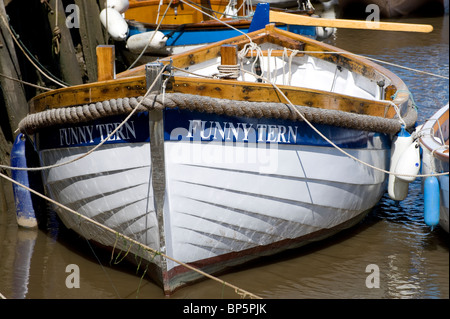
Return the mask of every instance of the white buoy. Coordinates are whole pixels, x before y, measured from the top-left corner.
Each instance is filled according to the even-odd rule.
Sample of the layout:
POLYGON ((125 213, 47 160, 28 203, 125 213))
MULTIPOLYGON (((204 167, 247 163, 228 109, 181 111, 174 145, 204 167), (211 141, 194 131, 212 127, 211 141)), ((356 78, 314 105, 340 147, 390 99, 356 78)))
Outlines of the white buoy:
POLYGON ((117 10, 110 8, 106 8, 101 11, 100 15, 100 19, 102 24, 108 31, 108 32, 113 39, 117 41, 125 41, 128 35, 128 25, 122 15, 117 10))
POLYGON ((167 38, 164 38, 164 34, 159 31, 147 31, 149 32, 140 33, 129 37, 127 41, 127 46, 126 44, 127 49, 134 53, 141 53, 143 49, 147 46, 146 53, 156 52, 160 52, 164 50, 166 44, 167 38), (150 44, 147 43, 151 40, 150 44))
POLYGON ((127 0, 107 0, 106 8, 111 8, 116 10, 120 13, 122 14, 126 12, 128 10, 129 6, 129 1, 127 0))
POLYGON ((410 183, 414 181, 420 169, 420 147, 418 142, 414 142, 410 145, 409 145, 399 158, 396 166, 393 172, 400 175, 395 176, 402 181, 410 183))
MULTIPOLYGON (((413 139, 411 135, 403 128, 402 128, 398 135, 394 138, 391 149, 390 171, 394 173, 394 171, 401 156, 406 149, 413 143, 413 139)), ((398 201, 404 200, 408 193, 409 183, 391 174, 388 179, 388 193, 391 199, 398 201)))
POLYGON ((336 32, 336 30, 335 28, 325 27, 316 27, 316 36, 317 40, 324 40, 328 38, 336 32))

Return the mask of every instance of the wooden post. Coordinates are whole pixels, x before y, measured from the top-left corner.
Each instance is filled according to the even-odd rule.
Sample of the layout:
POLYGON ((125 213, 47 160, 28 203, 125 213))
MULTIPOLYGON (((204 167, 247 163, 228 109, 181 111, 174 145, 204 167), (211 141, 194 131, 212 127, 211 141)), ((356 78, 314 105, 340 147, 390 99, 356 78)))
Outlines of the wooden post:
POLYGON ((99 1, 100 9, 95 0, 74 0, 79 9, 79 30, 83 51, 87 73, 90 82, 94 82, 98 80, 97 73, 97 65, 96 48, 98 45, 107 44, 107 35, 104 34, 99 17, 100 11, 103 7, 105 1, 99 1))
POLYGON ((221 64, 218 68, 221 75, 223 79, 236 79, 238 76, 238 69, 235 68, 238 63, 237 52, 237 45, 221 45, 221 64))
POLYGON ((54 11, 48 11, 48 17, 49 23, 54 34, 56 26, 60 32, 59 43, 59 62, 62 76, 64 81, 72 85, 82 84, 83 82, 79 63, 78 62, 70 31, 67 27, 65 21, 66 18, 65 13, 65 9, 61 0, 49 0, 49 3, 54 11))
POLYGON ((111 80, 115 78, 115 47, 112 45, 99 45, 96 50, 97 56, 97 67, 98 81, 102 81, 111 80))
POLYGON ((235 45, 222 45, 221 48, 221 65, 236 65, 237 63, 237 46, 235 45))
POLYGON ((20 83, 11 79, 21 79, 20 70, 16 54, 13 40, 5 24, 7 15, 3 1, 0 1, 0 13, 2 17, 0 19, 0 74, 0 88, 2 91, 4 102, 8 119, 0 119, 0 125, 3 125, 3 133, 8 140, 13 141, 14 139, 14 132, 17 128, 19 123, 28 113, 28 106, 23 85, 20 83))

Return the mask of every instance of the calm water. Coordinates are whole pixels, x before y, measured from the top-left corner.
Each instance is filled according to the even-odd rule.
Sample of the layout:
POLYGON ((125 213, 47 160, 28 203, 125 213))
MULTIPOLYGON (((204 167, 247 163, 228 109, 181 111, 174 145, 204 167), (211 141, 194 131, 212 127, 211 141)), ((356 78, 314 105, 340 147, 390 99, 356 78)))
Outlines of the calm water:
MULTIPOLYGON (((381 298, 386 299, 409 298, 449 298, 449 235, 439 228, 432 231, 423 223, 423 200, 420 189, 420 181, 416 180, 411 186, 408 198, 397 205, 385 195, 377 207, 358 225, 322 242, 255 262, 244 268, 219 277, 264 298, 381 298), (377 265, 380 273, 380 287, 370 289, 366 287, 367 265, 377 265)), ((92 247, 84 240, 71 233, 58 230, 57 222, 50 224, 48 231, 30 231, 17 229, 10 183, 2 181, 0 191, 0 293, 9 298, 166 298, 159 287, 150 281, 135 274, 136 267, 124 264, 109 266, 110 255, 97 247, 92 247), (65 282, 67 277, 66 266, 74 263, 80 267, 80 288, 67 289, 65 282)), ((404 66, 446 76, 449 72, 448 16, 441 18, 419 19, 407 19, 402 22, 433 24, 435 31, 431 34, 418 34, 374 31, 340 30, 328 42, 346 50, 404 66)), ((405 81, 413 95, 420 112, 419 123, 432 114, 449 99, 448 81, 392 66, 385 66, 398 74, 405 81)), ((234 291, 212 281, 208 280, 176 292, 171 298, 240 298, 234 291)))

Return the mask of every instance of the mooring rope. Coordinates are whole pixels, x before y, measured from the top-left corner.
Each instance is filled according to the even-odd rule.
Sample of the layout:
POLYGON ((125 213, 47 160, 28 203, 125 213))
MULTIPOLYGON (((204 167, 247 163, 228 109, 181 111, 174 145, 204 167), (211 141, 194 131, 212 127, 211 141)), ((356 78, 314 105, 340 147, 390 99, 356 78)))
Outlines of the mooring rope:
POLYGON ((6 19, 3 15, 4 14, 0 14, 1 20, 2 20, 5 27, 6 27, 12 38, 28 60, 39 72, 40 73, 45 77, 56 84, 62 87, 66 87, 68 86, 62 83, 62 82, 55 79, 51 76, 49 75, 40 68, 27 53, 25 49, 22 46, 20 42, 12 31, 6 19))
MULTIPOLYGON (((139 110, 143 100, 149 95, 157 81, 162 74, 166 69, 162 68, 149 88, 145 94, 143 99, 137 104, 135 108, 132 108, 130 113, 128 115, 108 136, 102 141, 90 150, 76 158, 73 159, 66 162, 61 163, 43 167, 27 168, 18 168, 20 167, 15 168, 10 166, 0 165, 0 168, 12 170, 34 171, 38 171, 45 170, 62 166, 75 162, 91 154, 100 147, 120 130, 131 117, 139 110)), ((69 114, 77 116, 77 111, 74 112, 69 112, 69 114)), ((102 115, 98 111, 97 113, 101 117, 102 115)), ((35 115, 40 114, 39 112, 35 115)), ((24 120, 28 118, 27 116, 24 120)), ((19 125, 20 128, 20 122, 19 125)))
MULTIPOLYGON (((71 161, 50 166, 34 168, 18 168, 0 165, 0 168, 15 170, 42 170, 64 165, 74 162, 90 154, 114 135, 117 131, 135 112, 153 109, 177 108, 210 113, 257 118, 268 118, 285 119, 298 121, 303 120, 326 141, 339 151, 362 164, 385 173, 398 176, 413 176, 412 175, 393 173, 364 162, 345 151, 330 140, 317 129, 312 123, 331 125, 338 125, 349 128, 363 130, 370 130, 392 134, 398 132, 403 124, 398 120, 344 112, 343 111, 318 109, 305 106, 294 105, 273 82, 274 87, 285 99, 290 106, 287 108, 285 103, 237 101, 178 93, 165 93, 164 104, 162 102, 163 97, 159 95, 147 94, 147 96, 136 98, 111 100, 83 106, 49 110, 28 116, 19 123, 20 130, 28 135, 39 128, 39 124, 46 126, 52 123, 52 119, 57 118, 55 124, 84 122, 105 116, 121 114, 133 111, 103 142, 97 145, 87 153, 71 161), (345 119, 345 125, 342 124, 342 119, 345 119)), ((411 108, 403 119, 409 128, 415 123, 416 119, 415 113, 411 108)), ((448 172, 440 174, 420 174, 413 177, 424 177, 442 175, 447 175, 448 172)), ((245 71, 256 77, 266 79, 251 72, 245 71)))
POLYGON ((314 54, 337 54, 341 55, 343 54, 350 55, 363 58, 374 61, 375 62, 384 64, 400 68, 414 72, 423 74, 448 80, 450 78, 447 76, 445 76, 433 73, 404 66, 386 61, 374 58, 364 55, 349 52, 339 51, 298 51, 299 53, 314 54))
MULTIPOLYGON (((140 60, 146 51, 148 47, 153 40, 161 25, 171 5, 173 1, 174 0, 170 0, 169 4, 168 4, 163 16, 159 22, 150 39, 139 55, 135 60, 128 68, 127 70, 129 70, 133 68, 136 63, 140 60)), ((158 9, 158 15, 159 17, 159 7, 158 9)), ((157 18, 158 21, 158 17, 157 18)))
POLYGON ((189 6, 207 16, 219 22, 236 31, 247 37, 250 42, 253 42, 249 36, 248 35, 248 34, 236 28, 222 20, 205 12, 198 8, 183 0, 181 0, 179 1, 189 6))
MULTIPOLYGON (((131 110, 143 112, 152 109, 177 108, 195 111, 253 118, 271 118, 298 121, 305 120, 295 112, 290 112, 285 103, 279 102, 262 102, 240 101, 181 93, 165 93, 165 99, 164 104, 161 95, 150 94, 144 97, 130 98, 118 98, 80 106, 52 109, 29 115, 19 123, 19 131, 25 134, 31 134, 44 127, 69 123, 74 124, 97 119, 107 116, 129 113, 131 110)), ((349 128, 371 130, 381 133, 393 134, 400 130, 402 124, 396 119, 390 119, 335 110, 331 110, 298 105, 295 107, 302 110, 302 114, 315 123, 333 125, 349 128)), ((411 127, 416 121, 415 112, 408 112, 405 118, 407 127, 411 127)), ((257 77, 254 73, 248 72, 257 77)))
MULTIPOLYGON (((279 92, 288 103, 291 109, 293 109, 313 130, 326 141, 336 149, 345 155, 354 160, 368 167, 381 172, 389 175, 411 177, 423 177, 438 176, 449 175, 449 172, 438 173, 434 174, 418 174, 416 175, 395 173, 375 166, 363 161, 356 157, 350 154, 338 146, 317 129, 306 117, 306 116, 299 111, 298 107, 294 105, 282 91, 275 83, 271 83, 274 88, 279 92)), ((266 81, 268 81, 268 79, 257 75, 252 73, 253 76, 261 78, 266 81)), ((251 72, 244 70, 244 72, 251 73, 251 72)))
POLYGON ((243 298, 248 297, 256 299, 263 299, 256 295, 217 277, 209 274, 186 263, 180 261, 165 254, 142 243, 124 234, 120 234, 115 230, 80 213, 38 192, 18 182, 4 174, 0 172, 0 176, 9 181, 40 197, 78 217, 83 219, 95 225, 100 228, 117 236, 118 235, 125 240, 132 244, 134 244, 141 248, 145 251, 151 252, 152 254, 159 255, 176 263, 193 271, 197 272, 199 274, 235 290, 235 292, 243 298))
POLYGON ((49 91, 54 90, 49 88, 44 87, 28 82, 15 78, 9 76, 4 74, 0 73, 0 76, 16 82, 26 85, 36 88, 41 89, 47 91, 49 91))
MULTIPOLYGON (((120 235, 124 239, 131 243, 135 244, 144 249, 153 253, 161 256, 198 273, 210 279, 217 281, 223 285, 231 288, 244 299, 247 296, 257 299, 263 299, 256 295, 238 287, 207 273, 160 252, 123 234, 120 234, 116 231, 88 217, 83 215, 68 207, 34 190, 20 183, 0 172, 0 176, 9 181, 44 199, 77 216, 84 219, 101 228, 116 235, 120 235)), ((97 149, 113 136, 140 108, 140 106, 145 99, 149 96, 154 86, 166 68, 162 68, 149 88, 146 93, 136 107, 133 108, 129 114, 116 129, 111 132, 102 142, 86 153, 72 160, 66 162, 48 166, 47 167, 31 168, 17 168, 24 170, 39 170, 53 168, 65 165, 79 160, 87 156, 97 149)), ((8 167, 0 164, 0 168, 4 168, 15 169, 12 167, 8 167)))

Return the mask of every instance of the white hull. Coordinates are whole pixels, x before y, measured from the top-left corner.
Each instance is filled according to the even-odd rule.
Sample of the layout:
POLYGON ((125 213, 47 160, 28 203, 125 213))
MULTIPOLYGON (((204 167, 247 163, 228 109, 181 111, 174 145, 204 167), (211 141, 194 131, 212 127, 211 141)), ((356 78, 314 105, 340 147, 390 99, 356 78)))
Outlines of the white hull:
MULTIPOLYGON (((156 213, 152 176, 150 143, 121 143, 105 145, 88 156, 74 163, 48 170, 44 177, 47 189, 53 199, 102 224, 182 262, 195 264, 211 272, 221 271, 228 266, 241 263, 259 256, 299 246, 328 236, 359 221, 379 200, 385 190, 385 176, 358 163, 329 146, 295 145, 273 143, 269 146, 259 143, 175 141, 165 140, 164 147, 165 194, 162 217, 156 213)), ((82 221, 79 217, 59 209, 59 214, 67 227, 87 238, 116 249, 129 250, 115 235, 82 221)), ((199 276, 169 260, 165 263, 151 254, 143 258, 153 261, 162 274, 168 273, 169 281, 163 284, 167 292, 173 291, 185 281, 197 280, 199 276)), ((377 167, 386 168, 390 152, 376 135, 365 148, 345 149, 358 158, 377 167)), ((42 165, 52 165, 70 160, 88 151, 92 146, 44 149, 40 153, 42 165)), ((348 138, 367 138, 369 133, 349 130, 348 138)), ((132 248, 131 253, 140 255, 142 251, 132 248)))
POLYGON ((142 257, 157 268, 151 272, 168 293, 203 276, 178 263, 187 263, 205 272, 214 274, 255 258, 293 248, 327 237, 358 222, 376 205, 386 189, 387 177, 385 173, 358 162, 354 158, 385 171, 389 169, 392 134, 400 130, 400 123, 395 117, 401 114, 409 127, 415 122, 416 112, 409 103, 409 95, 399 93, 394 101, 397 110, 382 101, 392 88, 406 92, 403 82, 380 67, 344 56, 316 56, 318 50, 337 50, 319 42, 268 26, 250 35, 260 42, 256 48, 245 35, 229 40, 236 45, 225 45, 226 41, 178 56, 173 56, 165 94, 155 94, 142 99, 143 88, 153 82, 162 90, 163 82, 157 75, 164 64, 157 63, 126 72, 117 81, 116 100, 110 100, 102 94, 112 90, 108 81, 87 85, 77 101, 68 101, 70 108, 59 109, 64 96, 72 97, 72 88, 61 90, 54 102, 57 109, 46 111, 53 94, 36 98, 32 103, 41 111, 25 121, 36 133, 37 148, 43 166, 66 162, 86 153, 116 129, 110 140, 90 155, 70 164, 45 170, 44 182, 53 199, 110 228, 110 233, 62 210, 58 211, 66 225, 85 237, 117 250, 130 251, 129 256, 142 257), (124 243, 119 232, 169 257, 165 258, 124 243), (270 83, 282 86, 294 106, 289 107, 270 83), (54 113, 59 122, 52 126, 42 120, 54 113), (98 92, 101 103, 93 104, 92 92, 98 92), (126 114, 140 105, 139 111, 125 121, 126 114), (268 80, 261 84, 260 74, 268 80), (145 77, 133 75, 145 71, 145 77), (78 110, 87 116, 78 118, 78 110), (88 99, 91 104, 81 106, 88 99), (77 118, 69 121, 73 113, 77 118))

